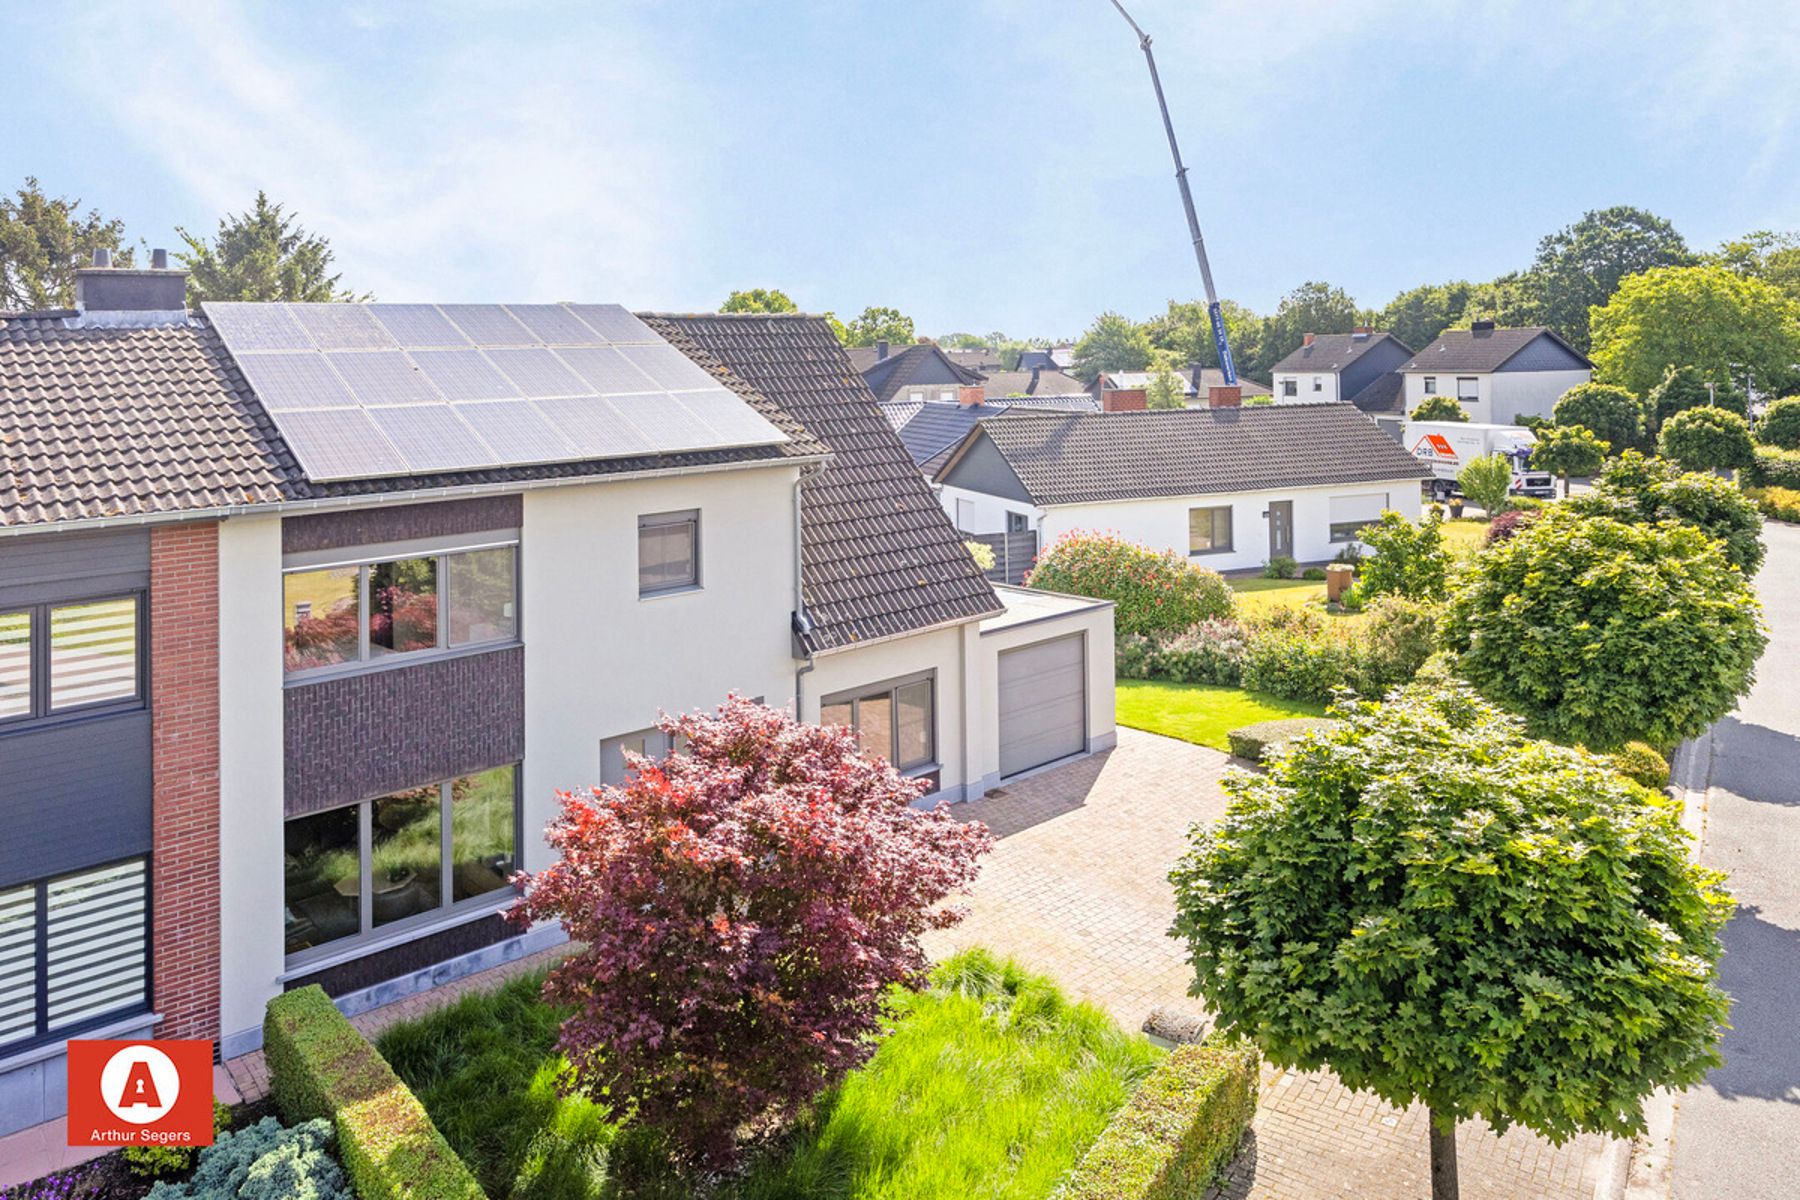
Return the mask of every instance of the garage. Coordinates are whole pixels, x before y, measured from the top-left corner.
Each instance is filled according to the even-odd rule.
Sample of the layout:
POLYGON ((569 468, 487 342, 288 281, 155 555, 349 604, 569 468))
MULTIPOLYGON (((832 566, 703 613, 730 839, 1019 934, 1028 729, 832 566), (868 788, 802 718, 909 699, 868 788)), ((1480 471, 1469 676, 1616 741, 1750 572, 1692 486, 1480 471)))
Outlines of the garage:
POLYGON ((1078 633, 1000 652, 998 665, 999 766, 1002 778, 1084 751, 1087 743, 1085 637, 1078 633))

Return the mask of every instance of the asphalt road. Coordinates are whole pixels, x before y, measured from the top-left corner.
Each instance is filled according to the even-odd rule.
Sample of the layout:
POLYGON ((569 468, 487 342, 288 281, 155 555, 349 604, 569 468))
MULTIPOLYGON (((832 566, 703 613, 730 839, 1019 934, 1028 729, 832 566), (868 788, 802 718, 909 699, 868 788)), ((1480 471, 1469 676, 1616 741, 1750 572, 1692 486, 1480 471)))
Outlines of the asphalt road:
POLYGON ((1734 1000, 1732 1024, 1722 1046, 1726 1064, 1681 1099, 1674 1130, 1673 1191, 1674 1200, 1789 1200, 1800 1195, 1800 527, 1765 525, 1768 558, 1756 582, 1772 632, 1752 694, 1715 728, 1703 862, 1730 872, 1730 887, 1741 906, 1723 935, 1722 984, 1734 1000))

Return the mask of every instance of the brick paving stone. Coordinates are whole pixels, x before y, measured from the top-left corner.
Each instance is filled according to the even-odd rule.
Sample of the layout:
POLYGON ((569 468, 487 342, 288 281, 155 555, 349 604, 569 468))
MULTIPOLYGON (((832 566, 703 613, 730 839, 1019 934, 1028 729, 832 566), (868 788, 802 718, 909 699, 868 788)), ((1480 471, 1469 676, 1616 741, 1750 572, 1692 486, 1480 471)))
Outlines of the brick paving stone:
MULTIPOLYGON (((1204 1009, 1185 992, 1191 976, 1178 943, 1165 936, 1174 908, 1167 871, 1183 850, 1189 825, 1219 820, 1227 803, 1218 783, 1232 761, 1221 752, 1122 727, 1115 750, 1019 780, 957 809, 958 816, 987 822, 998 840, 968 900, 968 918, 956 928, 928 935, 927 948, 937 958, 971 946, 984 946, 1052 976, 1071 994, 1105 1009, 1126 1028, 1137 1029, 1152 1007, 1204 1009)), ((1261 1104, 1250 1135, 1217 1196, 1221 1200, 1366 1200, 1425 1196, 1429 1193, 1427 1117, 1419 1106, 1400 1111, 1368 1094, 1351 1092, 1328 1071, 1301 1073, 1264 1068, 1261 1104)), ((1479 1122, 1459 1128, 1458 1147, 1463 1200, 1592 1200, 1609 1140, 1588 1135, 1558 1146, 1520 1129, 1497 1138, 1479 1122)))

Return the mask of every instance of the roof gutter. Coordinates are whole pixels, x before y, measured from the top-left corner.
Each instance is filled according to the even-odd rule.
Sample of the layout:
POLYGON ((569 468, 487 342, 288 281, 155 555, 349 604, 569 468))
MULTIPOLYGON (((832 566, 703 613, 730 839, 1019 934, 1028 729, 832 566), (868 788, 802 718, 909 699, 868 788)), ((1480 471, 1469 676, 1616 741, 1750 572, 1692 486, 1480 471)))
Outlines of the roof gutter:
POLYGON ((696 465, 524 481, 515 481, 262 503, 218 506, 207 508, 0 527, 0 538, 43 533, 61 533, 221 519, 237 516, 275 515, 406 504, 572 486, 589 485, 720 472, 799 466, 803 468, 824 463, 830 454, 814 454, 732 463, 696 465))
POLYGON ((839 654, 937 631, 959 627, 984 620, 1006 612, 1003 602, 998 608, 970 616, 953 618, 913 629, 819 649, 813 652, 814 658, 839 654))

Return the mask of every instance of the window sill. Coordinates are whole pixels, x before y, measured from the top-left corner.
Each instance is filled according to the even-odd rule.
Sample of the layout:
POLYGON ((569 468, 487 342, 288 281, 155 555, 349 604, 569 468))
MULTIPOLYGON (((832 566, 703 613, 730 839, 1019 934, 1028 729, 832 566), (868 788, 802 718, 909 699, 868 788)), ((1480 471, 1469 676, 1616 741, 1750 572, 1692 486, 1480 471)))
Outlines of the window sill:
POLYGON ((140 713, 147 713, 148 706, 141 697, 129 701, 117 702, 102 702, 58 711, 40 716, 20 716, 0 720, 0 737, 23 732, 45 730, 140 713))
POLYGON ((1233 553, 1233 547, 1228 546, 1220 548, 1207 550, 1191 550, 1187 553, 1190 558, 1199 558, 1215 556, 1233 553))
POLYGON ((387 929, 337 941, 285 956, 284 971, 275 978, 282 984, 455 927, 493 916, 512 906, 519 897, 510 887, 482 897, 473 898, 447 909, 413 918, 407 923, 387 929))
POLYGON ((649 601, 697 593, 704 590, 703 585, 695 584, 662 589, 646 592, 640 591, 638 597, 639 601, 649 601))
POLYGON ((520 647, 523 641, 516 638, 508 641, 498 641, 432 651, 419 651, 363 661, 316 668, 284 674, 284 688, 299 687, 354 676, 374 674, 427 663, 445 661, 520 647))

